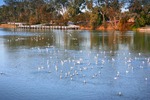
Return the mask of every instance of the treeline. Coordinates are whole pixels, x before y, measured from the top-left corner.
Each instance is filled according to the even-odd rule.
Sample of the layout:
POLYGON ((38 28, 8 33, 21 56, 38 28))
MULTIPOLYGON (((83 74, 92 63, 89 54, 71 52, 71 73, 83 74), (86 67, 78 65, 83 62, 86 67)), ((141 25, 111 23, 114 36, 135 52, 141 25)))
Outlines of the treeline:
POLYGON ((61 25, 66 25, 70 21, 74 23, 75 24, 77 24, 90 27, 93 29, 97 28, 97 26, 102 25, 107 29, 108 23, 115 29, 118 29, 118 27, 122 27, 122 29, 127 26, 126 25, 127 21, 131 18, 135 18, 134 19, 135 22, 134 27, 141 27, 150 24, 150 1, 148 0, 4 0, 5 4, 0 7, 0 21, 1 23, 10 22, 25 22, 29 24, 38 24, 43 23, 61 25), (123 12, 123 11, 122 9, 126 9, 129 11, 123 12))

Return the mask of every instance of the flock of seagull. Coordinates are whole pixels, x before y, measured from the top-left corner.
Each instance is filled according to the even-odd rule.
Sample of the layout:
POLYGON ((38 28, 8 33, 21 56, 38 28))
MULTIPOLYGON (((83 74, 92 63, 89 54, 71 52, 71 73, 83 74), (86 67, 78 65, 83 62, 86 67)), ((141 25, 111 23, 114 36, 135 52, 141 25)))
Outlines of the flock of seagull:
MULTIPOLYGON (((147 57, 143 58, 144 53, 135 53, 133 54, 129 52, 120 52, 122 53, 115 51, 101 51, 103 50, 97 51, 91 51, 81 50, 77 51, 67 50, 61 50, 53 46, 42 50, 40 49, 38 49, 39 54, 44 52, 47 56, 47 57, 41 65, 37 67, 37 71, 39 72, 44 70, 48 72, 46 73, 52 74, 52 77, 56 77, 59 80, 67 80, 73 82, 79 82, 84 85, 89 84, 96 82, 98 82, 101 78, 101 77, 108 79, 112 78, 112 80, 119 80, 120 76, 122 77, 124 75, 125 75, 124 78, 125 77, 130 73, 137 70, 141 70, 145 68, 149 68, 150 66, 150 57, 147 57), (116 73, 114 74, 110 73, 112 72, 116 73), (109 70, 114 70, 112 71, 107 71, 109 70), (108 75, 108 76, 106 75, 107 73, 108 75)), ((148 75, 144 77, 143 76, 143 81, 148 81, 150 77, 148 75)), ((117 94, 118 96, 122 96, 123 94, 120 90, 117 94)))
MULTIPOLYGON (((99 78, 104 74, 110 74, 105 72, 104 73, 105 68, 111 67, 108 69, 112 69, 117 74, 112 78, 115 80, 119 79, 120 75, 123 74, 127 74, 137 68, 142 69, 146 67, 150 67, 150 57, 144 58, 143 59, 142 53, 136 53, 134 57, 130 52, 128 53, 122 52, 120 53, 116 51, 101 51, 103 50, 97 51, 91 51, 81 50, 77 51, 67 50, 62 50, 58 49, 53 46, 42 50, 38 48, 38 50, 39 54, 44 52, 47 56, 47 57, 41 65, 37 67, 38 72, 45 70, 49 73, 56 73, 52 75, 56 75, 60 80, 67 79, 68 79, 71 81, 76 81, 79 79, 82 83, 86 84, 92 79, 99 78), (117 71, 117 68, 120 64, 122 66, 117 71), (124 72, 121 70, 119 70, 123 68, 124 72)), ((146 81, 150 78, 148 77, 149 76, 145 77, 145 81, 146 81)))
MULTIPOLYGON (((113 81, 114 80, 118 80, 120 76, 125 75, 127 75, 132 72, 136 69, 143 69, 147 67, 148 69, 150 66, 150 58, 149 56, 145 57, 144 53, 138 52, 134 52, 134 53, 127 51, 122 50, 121 52, 119 51, 106 50, 102 50, 102 48, 99 48, 99 51, 93 50, 70 50, 57 48, 54 46, 48 46, 44 48, 37 47, 33 47, 32 50, 34 50, 35 54, 39 55, 40 56, 38 62, 37 61, 36 71, 40 73, 40 72, 45 71, 53 77, 57 77, 60 81, 63 80, 67 80, 73 82, 79 82, 85 85, 91 83, 96 80, 95 79, 99 80, 102 76, 107 77, 111 77, 113 81), (44 55, 43 57, 42 59, 42 55, 44 55), (113 71, 108 71, 111 70, 113 71)), ((146 81, 148 81, 150 77, 148 74, 147 76, 143 78, 146 81)), ((118 92, 118 96, 122 96, 122 92, 118 92)), ((0 75, 4 75, 6 73, 1 72, 0 75)), ((19 40, 20 39, 16 40, 19 41, 19 40)), ((42 37, 41 40, 43 39, 42 37)))

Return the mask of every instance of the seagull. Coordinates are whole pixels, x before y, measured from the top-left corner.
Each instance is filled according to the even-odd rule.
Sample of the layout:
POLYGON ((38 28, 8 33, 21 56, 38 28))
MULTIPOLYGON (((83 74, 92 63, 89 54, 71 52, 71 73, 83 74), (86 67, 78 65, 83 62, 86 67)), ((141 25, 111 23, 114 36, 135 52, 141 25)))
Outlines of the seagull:
POLYGON ((139 56, 141 56, 141 53, 139 53, 139 56))
POLYGON ((145 81, 149 80, 147 79, 149 78, 145 78, 145 81))
POLYGON ((126 74, 129 73, 128 69, 127 71, 126 69, 126 74))
POLYGON ((51 73, 51 71, 48 71, 48 73, 51 73))
POLYGON ((118 77, 114 77, 115 81, 117 78, 118 77))
POLYGON ((120 73, 121 72, 117 72, 117 77, 119 77, 120 73))
POLYGON ((5 73, 4 72, 0 72, 0 75, 4 75, 5 73))
POLYGON ((64 62, 62 60, 61 63, 62 67, 64 64, 64 62))
POLYGON ((118 96, 122 96, 122 92, 118 92, 118 96))
POLYGON ((42 68, 38 67, 38 71, 42 70, 40 69, 42 68))
POLYGON ((84 82, 83 80, 84 84, 88 83, 84 80, 84 82))
POLYGON ((101 71, 97 72, 100 74, 101 74, 101 71))
POLYGON ((56 66, 55 65, 55 70, 58 71, 58 67, 56 66))
POLYGON ((60 79, 62 79, 62 75, 60 75, 60 79))
POLYGON ((94 74, 92 77, 93 78, 95 78, 94 74))

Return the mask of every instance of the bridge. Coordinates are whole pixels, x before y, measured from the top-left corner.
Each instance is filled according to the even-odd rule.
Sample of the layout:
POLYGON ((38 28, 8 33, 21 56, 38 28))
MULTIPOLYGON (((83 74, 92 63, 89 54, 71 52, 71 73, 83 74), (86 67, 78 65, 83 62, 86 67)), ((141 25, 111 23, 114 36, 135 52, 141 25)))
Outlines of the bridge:
POLYGON ((80 29, 80 26, 75 25, 63 26, 46 26, 39 24, 41 25, 21 25, 17 26, 17 28, 28 29, 56 29, 69 30, 69 29, 72 30, 70 29, 76 30, 80 29))

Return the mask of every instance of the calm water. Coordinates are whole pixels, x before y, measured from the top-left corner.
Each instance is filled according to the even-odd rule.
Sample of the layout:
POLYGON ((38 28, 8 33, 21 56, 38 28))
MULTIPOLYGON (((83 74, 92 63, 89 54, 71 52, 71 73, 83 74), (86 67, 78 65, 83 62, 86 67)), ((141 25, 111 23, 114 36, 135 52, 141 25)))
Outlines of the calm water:
POLYGON ((150 33, 138 33, 130 31, 125 33, 115 32, 85 31, 79 31, 81 30, 73 31, 63 31, 59 30, 43 31, 38 32, 34 30, 27 31, 17 30, 15 31, 7 29, 0 29, 0 96, 0 100, 149 100, 150 98, 150 33))

